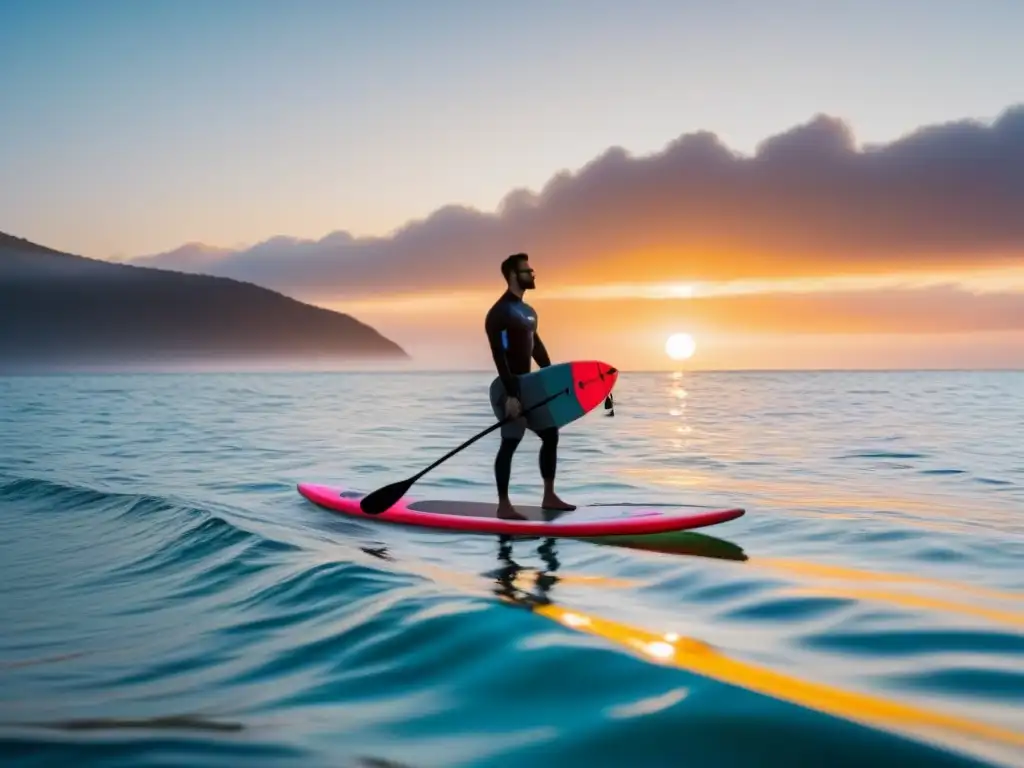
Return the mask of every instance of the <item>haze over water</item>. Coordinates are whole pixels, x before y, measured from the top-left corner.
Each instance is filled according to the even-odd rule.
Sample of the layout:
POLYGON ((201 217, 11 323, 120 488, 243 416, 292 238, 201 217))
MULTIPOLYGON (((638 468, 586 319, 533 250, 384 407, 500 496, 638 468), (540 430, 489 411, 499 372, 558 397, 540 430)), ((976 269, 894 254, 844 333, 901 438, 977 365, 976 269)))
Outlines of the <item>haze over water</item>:
MULTIPOLYGON (((410 766, 733 765, 1023 765, 1024 744, 1024 374, 1017 372, 626 373, 619 378, 614 419, 595 411, 563 431, 559 491, 575 503, 654 503, 745 507, 746 517, 675 540, 675 554, 573 541, 515 541, 508 550, 496 537, 440 534, 344 518, 306 503, 294 490, 300 480, 370 489, 412 474, 493 421, 485 398, 490 373, 125 374, 0 377, 0 750, 5 765, 377 765, 385 758, 410 766), (516 603, 533 594, 533 613, 516 603)), ((483 439, 418 482, 415 495, 491 499, 494 440, 483 439)), ((514 464, 513 499, 534 504, 539 497, 535 439, 526 438, 514 464)))

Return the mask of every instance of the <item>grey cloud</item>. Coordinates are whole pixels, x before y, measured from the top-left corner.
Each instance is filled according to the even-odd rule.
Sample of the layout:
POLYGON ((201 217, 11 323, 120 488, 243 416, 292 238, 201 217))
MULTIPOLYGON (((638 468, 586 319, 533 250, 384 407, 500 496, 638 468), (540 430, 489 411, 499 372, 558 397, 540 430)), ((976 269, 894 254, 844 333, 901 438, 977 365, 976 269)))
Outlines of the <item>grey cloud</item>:
POLYGON ((500 259, 520 249, 531 253, 542 280, 554 277, 584 281, 626 275, 633 279, 719 279, 796 276, 1020 263, 1024 254, 1024 105, 1008 109, 991 125, 966 120, 924 127, 891 143, 858 149, 851 131, 841 120, 823 115, 764 141, 750 158, 734 153, 709 132, 685 134, 654 155, 635 158, 620 148, 612 148, 575 173, 559 172, 539 192, 512 190, 494 213, 449 205, 384 237, 358 238, 340 230, 316 242, 280 236, 246 250, 184 258, 177 252, 141 258, 135 263, 235 277, 306 298, 341 298, 395 292, 497 285, 500 259))

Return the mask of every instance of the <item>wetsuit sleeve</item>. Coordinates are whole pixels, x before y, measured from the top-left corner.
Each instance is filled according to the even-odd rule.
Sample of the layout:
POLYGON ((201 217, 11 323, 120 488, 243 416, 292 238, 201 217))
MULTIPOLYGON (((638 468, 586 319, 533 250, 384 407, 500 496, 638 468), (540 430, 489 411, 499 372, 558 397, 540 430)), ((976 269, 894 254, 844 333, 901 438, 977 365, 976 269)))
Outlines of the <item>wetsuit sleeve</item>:
POLYGON ((551 361, 547 350, 539 334, 535 333, 534 337, 533 358, 541 368, 547 367, 551 365, 551 361))
POLYGON ((518 378, 512 373, 508 364, 502 337, 502 332, 508 330, 507 314, 499 307, 494 307, 488 312, 485 322, 485 328, 493 359, 499 376, 504 386, 506 393, 511 397, 519 397, 519 385, 518 378))

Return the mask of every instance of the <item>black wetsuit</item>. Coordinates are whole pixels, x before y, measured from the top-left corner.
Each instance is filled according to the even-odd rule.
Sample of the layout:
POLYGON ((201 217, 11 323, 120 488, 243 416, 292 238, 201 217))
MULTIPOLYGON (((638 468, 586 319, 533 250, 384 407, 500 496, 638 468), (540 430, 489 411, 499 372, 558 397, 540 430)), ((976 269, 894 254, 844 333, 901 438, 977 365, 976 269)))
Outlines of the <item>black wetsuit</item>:
MULTIPOLYGON (((537 313, 520 297, 507 290, 490 309, 485 319, 485 329, 498 375, 504 387, 506 396, 519 397, 518 376, 530 372, 532 359, 542 368, 552 365, 547 351, 537 331, 537 313)), ((523 435, 523 428, 510 424, 508 430, 502 429, 502 442, 495 461, 495 475, 499 493, 503 497, 507 496, 512 457, 523 435)), ((553 479, 556 473, 558 433, 557 427, 537 432, 542 441, 539 460, 541 474, 544 479, 553 479)))
POLYGON ((507 290, 488 311, 485 322, 486 333, 498 374, 509 396, 519 396, 517 376, 531 372, 531 359, 535 359, 540 367, 546 367, 551 365, 546 349, 537 331, 537 313, 522 298, 507 290))

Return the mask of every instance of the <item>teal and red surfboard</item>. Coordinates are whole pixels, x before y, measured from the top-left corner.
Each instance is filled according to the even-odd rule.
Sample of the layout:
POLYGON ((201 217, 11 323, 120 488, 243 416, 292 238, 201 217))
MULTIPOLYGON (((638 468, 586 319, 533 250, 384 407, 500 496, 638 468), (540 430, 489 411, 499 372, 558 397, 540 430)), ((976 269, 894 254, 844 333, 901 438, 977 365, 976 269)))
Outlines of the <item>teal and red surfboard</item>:
POLYGON ((617 382, 618 372, 612 365, 598 361, 573 361, 553 365, 519 376, 520 400, 524 410, 549 399, 551 400, 524 415, 531 429, 537 430, 553 426, 562 427, 578 419, 601 404, 611 392, 617 382))
MULTIPOLYGON (((497 503, 459 500, 402 498, 382 514, 369 515, 361 510, 362 493, 340 487, 311 483, 299 483, 297 492, 319 506, 348 515, 422 527, 480 533, 579 538, 602 536, 653 534, 710 526, 743 516, 745 510, 736 508, 684 513, 677 508, 637 507, 632 505, 584 507, 568 512, 546 510, 540 507, 516 504, 516 508, 527 520, 509 520, 496 517, 497 503)), ((618 373, 614 367, 599 361, 573 361, 554 365, 520 376, 520 399, 525 411, 537 403, 545 403, 525 414, 529 428, 537 430, 552 426, 562 427, 582 417, 604 402, 616 384, 618 373)))

